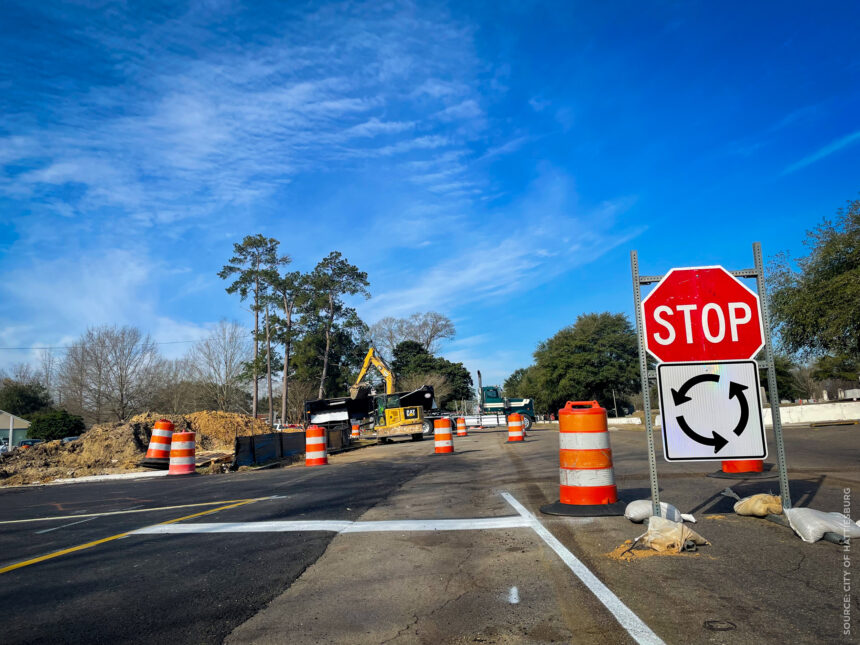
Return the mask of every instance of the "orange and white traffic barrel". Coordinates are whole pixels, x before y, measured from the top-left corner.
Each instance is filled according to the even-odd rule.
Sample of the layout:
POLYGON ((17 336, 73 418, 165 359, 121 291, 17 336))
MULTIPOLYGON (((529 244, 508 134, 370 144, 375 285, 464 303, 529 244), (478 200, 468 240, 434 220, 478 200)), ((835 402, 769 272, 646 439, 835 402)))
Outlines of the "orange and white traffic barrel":
POLYGON ((439 454, 454 453, 453 440, 451 419, 446 418, 443 418, 434 420, 434 432, 435 454, 439 454))
POLYGON ((160 419, 154 425, 151 437, 145 457, 139 464, 143 466, 162 469, 168 467, 169 463, 171 441, 174 430, 174 425, 171 421, 164 419, 160 419))
POLYGON ((464 418, 461 417, 457 419, 457 436, 468 436, 467 431, 466 422, 464 418))
POLYGON ((715 472, 708 475, 709 477, 731 479, 767 479, 776 477, 779 473, 764 470, 764 460, 725 460, 721 462, 721 470, 715 472))
POLYGON ((352 440, 356 440, 360 439, 360 429, 359 424, 352 424, 351 429, 351 433, 350 437, 352 440))
POLYGON ((507 443, 524 441, 523 422, 523 418, 521 414, 517 413, 512 413, 507 417, 508 438, 507 443))
POLYGON ((560 502, 542 507, 541 512, 556 515, 591 516, 623 515, 625 505, 618 501, 617 488, 615 484, 606 412, 597 401, 568 402, 559 413, 560 463, 559 475, 560 481, 560 502))
POLYGON ((168 475, 187 475, 195 473, 195 432, 175 432, 172 436, 172 440, 170 450, 170 454, 168 475))
POLYGON ((306 445, 305 466, 312 466, 326 465, 328 463, 327 458, 325 428, 311 424, 306 431, 306 445))

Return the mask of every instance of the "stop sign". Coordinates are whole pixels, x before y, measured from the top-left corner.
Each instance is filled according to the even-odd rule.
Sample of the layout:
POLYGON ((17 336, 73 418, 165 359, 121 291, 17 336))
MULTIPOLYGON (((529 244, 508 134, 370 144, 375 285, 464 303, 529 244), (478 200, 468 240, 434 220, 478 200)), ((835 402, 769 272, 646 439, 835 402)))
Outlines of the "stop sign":
POLYGON ((670 270, 642 302, 643 325, 645 333, 647 350, 661 362, 715 361, 753 358, 764 345, 763 329, 758 296, 722 267, 702 267, 678 268, 670 270))

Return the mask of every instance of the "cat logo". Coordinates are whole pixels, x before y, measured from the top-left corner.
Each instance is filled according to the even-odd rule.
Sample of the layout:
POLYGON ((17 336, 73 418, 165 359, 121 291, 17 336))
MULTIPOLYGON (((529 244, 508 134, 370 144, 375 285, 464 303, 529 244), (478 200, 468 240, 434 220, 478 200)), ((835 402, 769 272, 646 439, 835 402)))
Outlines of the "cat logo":
POLYGON ((418 409, 416 408, 405 408, 404 411, 406 420, 407 419, 413 419, 417 418, 418 413, 418 409))

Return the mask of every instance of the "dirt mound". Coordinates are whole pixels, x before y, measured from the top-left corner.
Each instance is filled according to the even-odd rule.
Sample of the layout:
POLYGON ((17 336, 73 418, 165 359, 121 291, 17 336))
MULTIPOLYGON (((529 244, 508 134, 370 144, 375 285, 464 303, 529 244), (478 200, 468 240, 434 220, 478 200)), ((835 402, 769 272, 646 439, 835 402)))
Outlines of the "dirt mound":
POLYGON ((267 423, 249 416, 232 413, 203 411, 185 415, 142 413, 131 418, 128 423, 117 423, 96 425, 82 435, 80 440, 64 445, 57 441, 38 444, 27 450, 17 449, 11 453, 0 454, 0 487, 51 481, 55 479, 141 470, 137 465, 145 454, 154 424, 162 418, 173 422, 175 431, 195 431, 198 450, 233 451, 235 437, 273 432, 267 423))
POLYGON ((171 421, 174 425, 174 431, 188 431, 190 424, 186 416, 175 414, 159 414, 151 412, 145 412, 133 416, 128 423, 140 423, 146 425, 150 433, 153 426, 159 420, 165 419, 171 421))
POLYGON ((197 439, 202 448, 216 450, 220 449, 233 450, 235 437, 268 433, 274 431, 266 422, 249 416, 225 412, 203 411, 189 414, 187 417, 191 430, 197 433, 197 439))
POLYGON ((38 444, 26 450, 17 449, 11 453, 0 455, 0 485, 9 486, 45 482, 58 478, 75 477, 126 471, 134 468, 146 451, 151 428, 141 423, 114 423, 97 425, 82 435, 81 439, 64 445, 57 441, 38 444))

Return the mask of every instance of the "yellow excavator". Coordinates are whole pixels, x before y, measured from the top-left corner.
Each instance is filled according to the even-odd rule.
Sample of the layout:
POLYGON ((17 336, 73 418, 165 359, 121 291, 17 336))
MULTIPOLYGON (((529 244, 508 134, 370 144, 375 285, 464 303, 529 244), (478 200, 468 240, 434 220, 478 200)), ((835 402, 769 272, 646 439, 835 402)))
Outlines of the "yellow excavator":
POLYGON ((385 383, 385 395, 376 395, 376 421, 374 429, 380 442, 385 442, 389 437, 403 435, 411 435, 415 438, 422 436, 424 418, 422 406, 401 406, 400 395, 395 393, 395 379, 394 372, 388 364, 379 354, 375 348, 371 346, 366 355, 361 369, 354 385, 350 387, 350 396, 353 400, 366 397, 371 393, 371 386, 363 381, 370 367, 375 367, 382 376, 385 383))

